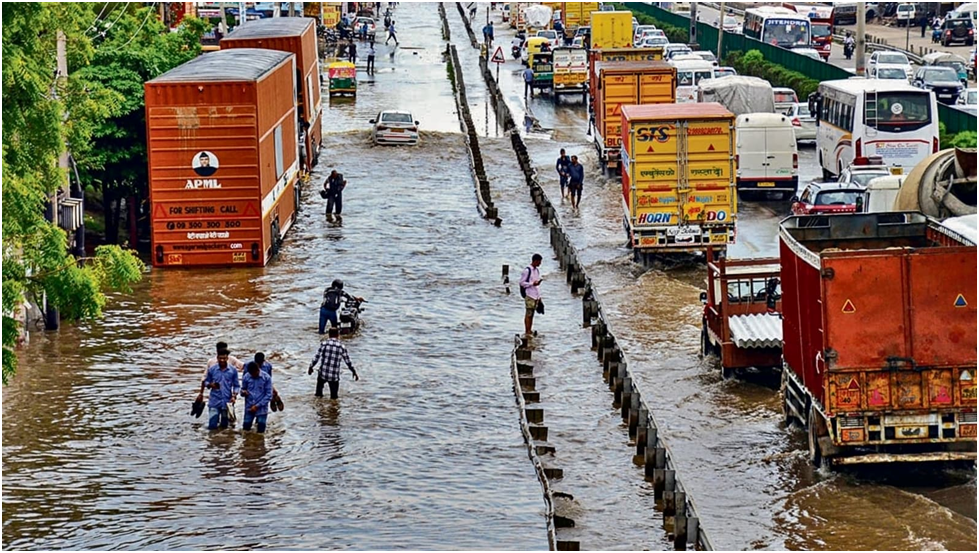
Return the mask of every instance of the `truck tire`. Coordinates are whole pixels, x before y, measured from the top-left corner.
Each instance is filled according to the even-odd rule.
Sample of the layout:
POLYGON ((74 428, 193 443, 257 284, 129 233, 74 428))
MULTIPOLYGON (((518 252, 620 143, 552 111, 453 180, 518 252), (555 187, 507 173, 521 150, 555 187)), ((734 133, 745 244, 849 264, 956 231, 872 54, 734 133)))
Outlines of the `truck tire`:
POLYGON ((706 320, 702 321, 701 344, 701 358, 707 358, 710 354, 710 345, 709 336, 707 330, 707 325, 706 320))
POLYGON ((810 406, 807 423, 808 437, 809 459, 813 467, 818 468, 822 466, 823 459, 818 440, 818 421, 816 420, 819 416, 816 411, 815 406, 810 406))

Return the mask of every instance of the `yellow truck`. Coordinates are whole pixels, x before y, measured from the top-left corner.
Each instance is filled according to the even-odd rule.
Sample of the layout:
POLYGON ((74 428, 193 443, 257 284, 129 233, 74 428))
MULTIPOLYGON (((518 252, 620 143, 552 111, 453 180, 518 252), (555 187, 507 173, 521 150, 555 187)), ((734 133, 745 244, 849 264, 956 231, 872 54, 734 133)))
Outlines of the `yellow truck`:
POLYGON ((633 48, 632 12, 626 11, 598 11, 591 14, 590 48, 596 50, 619 48, 633 48))
POLYGON ((661 105, 625 106, 621 107, 622 143, 622 186, 625 228, 637 261, 653 253, 705 251, 711 245, 716 252, 734 242, 737 207, 735 145, 735 116, 719 103, 694 103, 661 105))
POLYGON ((672 105, 676 97, 676 71, 674 67, 663 61, 647 62, 593 63, 593 71, 589 81, 589 87, 592 133, 599 156, 600 167, 603 172, 619 170, 620 150, 622 144, 621 107, 629 105, 640 105, 664 103, 672 105))
MULTIPOLYGON (((568 32, 571 37, 578 27, 590 25, 592 20, 592 12, 599 12, 600 6, 598 2, 564 2, 561 8, 561 19, 567 34, 568 32)), ((631 26, 631 16, 630 18, 630 28, 631 26)))
POLYGON ((557 104, 561 95, 576 94, 582 94, 582 100, 586 101, 588 90, 589 71, 588 64, 588 53, 584 48, 570 47, 558 47, 553 50, 553 99, 557 104))

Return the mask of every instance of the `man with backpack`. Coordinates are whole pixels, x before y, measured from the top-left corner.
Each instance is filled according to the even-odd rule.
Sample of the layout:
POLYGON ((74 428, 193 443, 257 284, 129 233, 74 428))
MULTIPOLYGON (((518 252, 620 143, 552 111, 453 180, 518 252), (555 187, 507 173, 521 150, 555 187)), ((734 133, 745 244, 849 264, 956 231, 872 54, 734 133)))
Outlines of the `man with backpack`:
POLYGON ((542 256, 535 253, 532 257, 532 261, 530 265, 525 268, 521 274, 519 282, 520 293, 525 301, 525 315, 524 319, 525 327, 525 335, 529 338, 532 334, 532 330, 534 315, 539 309, 541 303, 541 296, 539 286, 541 282, 539 267, 542 261, 542 256))
POLYGON ((319 334, 324 334, 327 319, 331 322, 332 327, 339 327, 338 311, 345 297, 349 301, 354 301, 363 302, 364 298, 358 297, 354 297, 343 291, 343 281, 340 279, 335 279, 331 285, 324 291, 323 298, 320 309, 319 326, 319 334))

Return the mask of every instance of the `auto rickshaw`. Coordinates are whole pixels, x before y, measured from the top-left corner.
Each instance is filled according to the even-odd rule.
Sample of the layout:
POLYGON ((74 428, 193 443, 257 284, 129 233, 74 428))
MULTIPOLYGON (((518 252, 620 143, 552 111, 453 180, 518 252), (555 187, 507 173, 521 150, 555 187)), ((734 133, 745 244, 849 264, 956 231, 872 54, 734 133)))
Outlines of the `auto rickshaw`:
POLYGON ((328 64, 329 92, 331 97, 341 95, 346 95, 355 96, 357 87, 356 74, 356 67, 353 63, 346 61, 338 61, 328 64))

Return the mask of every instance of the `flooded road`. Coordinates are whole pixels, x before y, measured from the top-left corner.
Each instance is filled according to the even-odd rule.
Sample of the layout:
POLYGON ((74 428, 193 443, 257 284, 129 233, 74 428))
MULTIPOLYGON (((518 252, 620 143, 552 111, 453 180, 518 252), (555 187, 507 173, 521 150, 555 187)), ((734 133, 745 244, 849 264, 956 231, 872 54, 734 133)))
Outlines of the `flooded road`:
MULTIPOLYGON (((631 373, 649 403, 676 458, 680 478, 697 503, 703 526, 717 549, 976 549, 976 468, 963 469, 900 465, 851 469, 835 473, 815 471, 808 465, 804 432, 781 427, 777 379, 754 375, 742 380, 722 381, 719 369, 698 358, 702 308, 698 297, 705 278, 702 265, 643 268, 633 263, 622 225, 621 189, 618 179, 604 179, 596 169, 596 152, 586 132, 586 111, 570 102, 556 107, 546 94, 529 100, 529 110, 540 122, 543 132, 532 132, 526 140, 549 197, 560 198, 554 165, 560 147, 579 156, 587 171, 580 213, 573 213, 566 202, 556 208, 613 323, 620 344, 629 356, 631 373)), ((728 251, 731 258, 777 256, 777 222, 789 213, 788 202, 742 201, 739 206, 737 244, 728 251)), ((509 58, 500 71, 501 87, 518 122, 526 110, 519 63, 509 58)), ((812 145, 800 145, 800 184, 819 177, 812 145)), ((496 42, 508 48, 512 32, 495 13, 496 42)))
POLYGON ((132 294, 112 297, 103 321, 36 335, 21 353, 19 374, 3 392, 3 543, 6 548, 41 549, 289 549, 547 549, 542 493, 520 432, 509 371, 511 336, 523 326, 519 295, 506 296, 500 283, 501 265, 521 263, 549 243, 528 201, 503 214, 508 223, 500 230, 480 219, 443 59, 435 5, 403 4, 396 10, 402 48, 392 51, 379 44, 376 77, 360 74, 360 95, 327 108, 323 153, 298 223, 287 237, 279 259, 263 270, 153 270, 132 294), (236 356, 249 360, 255 351, 267 352, 286 411, 272 414, 265 437, 236 430, 208 433, 205 420, 188 416, 204 364, 218 340, 226 340, 236 356), (346 290, 369 299, 361 332, 346 341, 361 381, 344 376, 338 402, 313 398, 315 378, 305 373, 320 338, 315 334, 321 290, 336 276, 345 279, 346 290), (424 129, 419 147, 371 147, 367 122, 379 109, 410 108, 424 129), (316 188, 334 165, 348 178, 342 224, 328 223, 316 188))

